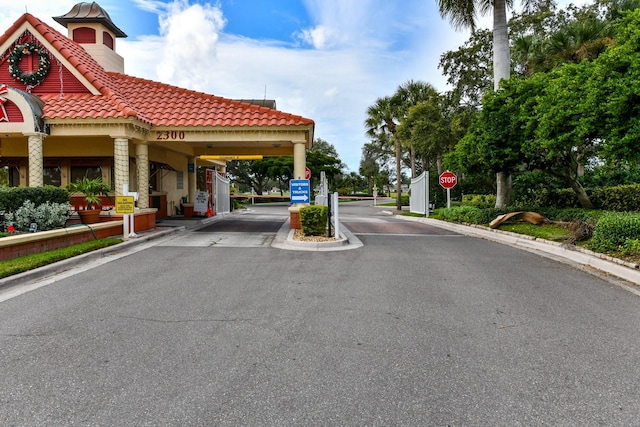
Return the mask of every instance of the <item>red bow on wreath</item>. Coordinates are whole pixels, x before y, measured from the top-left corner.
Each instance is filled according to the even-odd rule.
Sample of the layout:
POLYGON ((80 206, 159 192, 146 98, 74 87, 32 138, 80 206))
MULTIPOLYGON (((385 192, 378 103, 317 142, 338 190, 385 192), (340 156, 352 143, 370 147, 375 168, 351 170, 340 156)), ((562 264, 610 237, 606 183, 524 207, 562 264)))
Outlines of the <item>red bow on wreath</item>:
POLYGON ((1 95, 8 93, 8 90, 5 84, 1 84, 0 87, 0 122, 5 121, 9 121, 7 113, 5 109, 4 105, 8 100, 2 96, 1 95))

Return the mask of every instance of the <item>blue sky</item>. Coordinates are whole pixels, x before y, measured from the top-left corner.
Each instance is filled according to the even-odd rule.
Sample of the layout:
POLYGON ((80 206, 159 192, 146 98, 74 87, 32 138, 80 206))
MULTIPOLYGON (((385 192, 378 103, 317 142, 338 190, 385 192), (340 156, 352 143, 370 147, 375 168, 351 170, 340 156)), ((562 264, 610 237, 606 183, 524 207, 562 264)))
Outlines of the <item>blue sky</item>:
MULTIPOLYGON (((350 171, 358 171, 362 147, 367 141, 363 125, 367 108, 380 97, 392 94, 398 86, 411 79, 426 81, 442 91, 446 90, 445 80, 437 66, 441 53, 457 48, 469 35, 465 32, 457 32, 438 14, 434 0, 97 0, 129 38, 117 40, 116 49, 125 59, 125 73, 229 98, 274 98, 280 110, 310 118, 316 122, 315 136, 333 144, 350 171)), ((78 2, 63 0, 15 0, 0 9, 0 32, 12 24, 25 10, 67 34, 51 17, 65 14, 78 2)))

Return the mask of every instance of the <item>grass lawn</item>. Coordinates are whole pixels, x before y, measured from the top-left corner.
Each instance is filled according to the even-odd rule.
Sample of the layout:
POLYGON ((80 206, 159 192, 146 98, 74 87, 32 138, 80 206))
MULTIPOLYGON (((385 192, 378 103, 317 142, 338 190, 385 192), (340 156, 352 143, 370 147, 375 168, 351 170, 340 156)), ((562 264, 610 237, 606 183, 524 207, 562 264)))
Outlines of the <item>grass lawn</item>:
POLYGON ((122 242, 121 238, 107 238, 87 242, 43 253, 28 255, 5 261, 0 261, 0 278, 4 278, 13 275, 27 271, 69 258, 99 249, 114 245, 122 242))
POLYGON ((544 224, 539 226, 528 223, 507 223, 502 225, 498 228, 501 230, 527 235, 552 241, 565 241, 571 234, 571 232, 565 228, 555 224, 544 224))

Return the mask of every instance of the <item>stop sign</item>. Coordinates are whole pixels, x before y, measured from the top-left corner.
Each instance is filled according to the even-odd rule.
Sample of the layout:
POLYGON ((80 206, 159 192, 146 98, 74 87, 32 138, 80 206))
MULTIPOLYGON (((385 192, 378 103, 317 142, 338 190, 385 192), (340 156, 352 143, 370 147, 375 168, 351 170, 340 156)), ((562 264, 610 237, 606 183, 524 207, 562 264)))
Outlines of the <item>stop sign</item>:
POLYGON ((305 167, 305 179, 310 179, 311 177, 311 171, 309 167, 305 167))
POLYGON ((439 182, 442 187, 446 189, 450 189, 454 187, 457 183, 457 177, 454 173, 449 171, 444 171, 439 177, 439 182))

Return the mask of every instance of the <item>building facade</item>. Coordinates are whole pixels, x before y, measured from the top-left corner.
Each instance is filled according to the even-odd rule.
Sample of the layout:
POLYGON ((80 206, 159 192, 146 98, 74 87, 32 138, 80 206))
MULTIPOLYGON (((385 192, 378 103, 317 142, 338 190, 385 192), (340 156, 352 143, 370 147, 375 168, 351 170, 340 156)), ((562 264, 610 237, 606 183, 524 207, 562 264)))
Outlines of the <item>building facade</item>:
POLYGON ((8 170, 10 185, 35 187, 46 184, 64 186, 81 177, 100 177, 112 186, 115 195, 121 195, 125 184, 139 195, 138 207, 142 209, 163 209, 171 213, 185 198, 192 202, 196 191, 196 166, 214 164, 223 172, 227 160, 239 156, 294 156, 294 176, 304 176, 306 151, 313 144, 314 120, 276 110, 274 102, 229 99, 124 74, 124 59, 116 52, 117 40, 127 35, 112 22, 107 12, 96 3, 83 2, 75 5, 69 12, 53 19, 67 29, 67 36, 29 13, 22 15, 0 38, 0 166, 8 170), (218 160, 208 160, 212 156, 223 156, 218 160))

